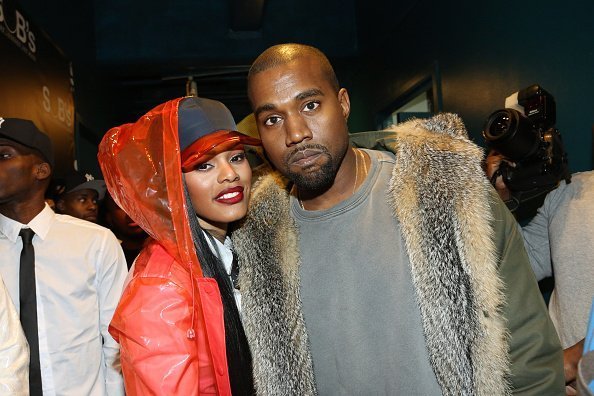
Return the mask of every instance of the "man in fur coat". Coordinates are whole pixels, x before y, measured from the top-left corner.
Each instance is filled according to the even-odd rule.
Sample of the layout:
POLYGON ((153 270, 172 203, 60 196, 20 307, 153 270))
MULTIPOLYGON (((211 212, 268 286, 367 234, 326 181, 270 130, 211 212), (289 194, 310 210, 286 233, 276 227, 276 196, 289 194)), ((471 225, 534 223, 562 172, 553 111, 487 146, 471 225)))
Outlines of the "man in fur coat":
POLYGON ((463 124, 457 116, 445 114, 400 125, 394 131, 356 134, 351 145, 346 124, 350 109, 348 92, 339 86, 329 61, 318 49, 290 43, 269 48, 253 64, 248 77, 248 92, 265 152, 276 171, 262 175, 254 186, 250 212, 241 228, 234 233, 234 244, 239 256, 244 328, 253 354, 256 392, 268 395, 358 394, 423 395, 561 395, 564 389, 561 351, 558 339, 547 314, 512 216, 493 192, 480 167, 482 151, 468 140, 463 124), (367 145, 384 151, 355 148, 367 145))

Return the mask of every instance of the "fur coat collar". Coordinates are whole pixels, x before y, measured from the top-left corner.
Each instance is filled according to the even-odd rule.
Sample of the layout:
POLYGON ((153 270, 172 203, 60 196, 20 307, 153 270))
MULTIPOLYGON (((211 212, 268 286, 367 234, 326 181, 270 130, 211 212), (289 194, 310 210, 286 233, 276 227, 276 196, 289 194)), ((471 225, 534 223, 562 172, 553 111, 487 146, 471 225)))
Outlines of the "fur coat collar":
MULTIPOLYGON (((407 252, 410 258, 412 278, 421 313, 423 329, 431 365, 444 395, 510 395, 507 377, 509 373, 508 338, 501 308, 504 301, 490 223, 489 186, 480 166, 483 151, 468 140, 465 129, 459 117, 451 114, 442 114, 427 120, 415 120, 399 125, 391 131, 380 132, 381 138, 375 140, 375 145, 395 153, 396 161, 389 187, 389 202, 393 214, 400 222, 407 252)), ((240 258, 243 322, 253 356, 255 383, 258 394, 273 395, 312 395, 317 393, 307 333, 302 313, 299 290, 299 272, 298 231, 290 215, 287 183, 277 173, 269 172, 259 177, 253 188, 250 212, 242 225, 233 235, 235 247, 240 258)))

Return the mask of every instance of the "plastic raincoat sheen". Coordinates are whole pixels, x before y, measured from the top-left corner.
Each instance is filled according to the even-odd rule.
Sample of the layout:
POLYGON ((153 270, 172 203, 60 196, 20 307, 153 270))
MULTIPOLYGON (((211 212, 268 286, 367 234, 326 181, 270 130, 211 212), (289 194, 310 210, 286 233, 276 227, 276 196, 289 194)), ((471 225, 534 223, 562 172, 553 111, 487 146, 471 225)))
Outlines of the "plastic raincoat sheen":
POLYGON ((111 129, 100 144, 98 157, 106 183, 116 203, 154 239, 140 254, 108 330, 121 346, 121 361, 127 395, 231 395, 227 366, 222 302, 216 280, 203 276, 194 248, 186 213, 182 182, 178 136, 178 106, 181 99, 176 99, 156 107, 136 122, 111 129))

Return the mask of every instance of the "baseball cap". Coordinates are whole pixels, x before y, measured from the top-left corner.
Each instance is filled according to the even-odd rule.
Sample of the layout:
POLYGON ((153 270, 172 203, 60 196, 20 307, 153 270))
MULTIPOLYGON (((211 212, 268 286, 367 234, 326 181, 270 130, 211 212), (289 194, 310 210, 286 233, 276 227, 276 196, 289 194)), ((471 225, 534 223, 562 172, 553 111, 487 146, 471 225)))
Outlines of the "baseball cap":
POLYGON ((97 191, 98 195, 98 200, 102 200, 104 198, 106 190, 106 185, 104 181, 100 179, 96 179, 89 173, 84 173, 75 171, 67 175, 57 182, 62 183, 64 187, 62 195, 72 192, 85 189, 89 189, 97 191))
POLYGON ((243 144, 255 146, 261 146, 261 140, 240 133, 229 110, 220 102, 209 99, 197 97, 187 97, 180 102, 178 110, 178 131, 181 153, 182 171, 189 172, 208 155, 212 155, 232 149, 243 144))
POLYGON ((30 148, 34 149, 41 153, 45 160, 53 167, 54 165, 54 158, 51 140, 48 135, 39 130, 32 121, 18 118, 0 118, 0 139, 4 138, 18 143, 30 148))

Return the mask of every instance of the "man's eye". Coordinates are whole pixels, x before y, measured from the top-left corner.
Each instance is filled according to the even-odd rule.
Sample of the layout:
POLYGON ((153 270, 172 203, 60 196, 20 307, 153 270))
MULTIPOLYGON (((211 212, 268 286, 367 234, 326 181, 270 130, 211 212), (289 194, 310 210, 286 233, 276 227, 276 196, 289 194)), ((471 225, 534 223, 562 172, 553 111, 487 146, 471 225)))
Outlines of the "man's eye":
POLYGON ((243 161, 246 157, 245 153, 239 153, 241 154, 234 155, 231 159, 230 161, 233 162, 239 162, 243 161))
POLYGON ((276 116, 270 116, 272 117, 268 117, 265 121, 265 125, 270 126, 274 125, 280 121, 280 117, 276 116))
POLYGON ((304 111, 312 111, 318 108, 320 104, 319 102, 308 102, 304 107, 304 111))

